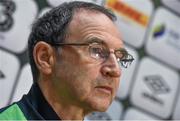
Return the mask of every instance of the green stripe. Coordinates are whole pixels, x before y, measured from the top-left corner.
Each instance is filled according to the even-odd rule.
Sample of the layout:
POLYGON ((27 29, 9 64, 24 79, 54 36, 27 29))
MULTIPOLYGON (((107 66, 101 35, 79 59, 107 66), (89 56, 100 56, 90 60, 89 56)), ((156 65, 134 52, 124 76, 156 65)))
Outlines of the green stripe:
POLYGON ((20 120, 27 121, 27 120, 24 115, 23 113, 17 104, 14 104, 1 113, 0 114, 0 120, 20 120))

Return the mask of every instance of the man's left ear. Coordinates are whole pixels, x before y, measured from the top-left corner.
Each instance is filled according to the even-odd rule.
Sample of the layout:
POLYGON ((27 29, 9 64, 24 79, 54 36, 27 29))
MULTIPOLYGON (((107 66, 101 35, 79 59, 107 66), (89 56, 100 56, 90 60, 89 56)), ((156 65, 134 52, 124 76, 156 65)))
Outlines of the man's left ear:
POLYGON ((52 73, 53 68, 55 61, 55 55, 52 47, 48 44, 42 41, 41 41, 37 43, 34 48, 33 54, 36 65, 38 68, 41 74, 42 73, 48 75, 52 73))

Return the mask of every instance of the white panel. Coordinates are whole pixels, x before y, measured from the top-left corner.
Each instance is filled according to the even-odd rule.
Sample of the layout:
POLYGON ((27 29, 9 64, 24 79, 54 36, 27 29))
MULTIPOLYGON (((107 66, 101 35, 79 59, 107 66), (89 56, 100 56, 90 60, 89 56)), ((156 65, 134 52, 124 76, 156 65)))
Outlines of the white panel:
POLYGON ((135 105, 158 116, 162 118, 168 118, 171 114, 173 107, 173 105, 175 101, 179 83, 179 77, 177 72, 149 58, 145 58, 141 61, 140 66, 137 75, 137 76, 132 92, 130 99, 131 97, 131 102, 135 105))
POLYGON ((0 79, 0 108, 3 108, 1 107, 6 106, 9 101, 10 96, 12 92, 13 86, 14 86, 18 71, 19 71, 19 67, 20 67, 18 59, 13 55, 10 54, 4 51, 0 50, 0 76, 1 74, 0 79))
POLYGON ((180 69, 180 17, 177 16, 163 8, 159 8, 156 13, 155 16, 153 23, 152 23, 150 32, 148 37, 148 41, 146 47, 148 53, 153 56, 164 62, 169 64, 175 68, 180 69))

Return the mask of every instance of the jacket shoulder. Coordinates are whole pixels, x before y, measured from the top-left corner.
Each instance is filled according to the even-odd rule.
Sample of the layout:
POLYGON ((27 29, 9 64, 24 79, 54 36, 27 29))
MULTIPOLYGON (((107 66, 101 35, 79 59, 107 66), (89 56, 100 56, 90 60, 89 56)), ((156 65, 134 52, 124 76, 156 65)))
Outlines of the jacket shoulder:
POLYGON ((0 112, 0 120, 22 120, 26 121, 27 120, 24 115, 20 108, 19 107, 15 102, 14 104, 13 104, 10 106, 4 109, 1 109, 4 111, 0 112))

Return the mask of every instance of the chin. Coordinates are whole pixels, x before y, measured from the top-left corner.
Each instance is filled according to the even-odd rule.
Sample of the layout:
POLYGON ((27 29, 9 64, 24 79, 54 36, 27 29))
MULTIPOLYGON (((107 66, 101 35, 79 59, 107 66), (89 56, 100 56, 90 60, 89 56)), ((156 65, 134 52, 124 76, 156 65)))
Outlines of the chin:
POLYGON ((101 105, 95 107, 93 106, 92 108, 92 106, 87 110, 86 111, 87 114, 94 112, 105 112, 107 110, 109 106, 99 106, 101 105))
POLYGON ((91 102, 91 107, 92 111, 105 112, 109 107, 111 103, 112 102, 108 100, 104 100, 98 101, 97 99, 94 103, 94 100, 92 104, 91 102))
POLYGON ((109 105, 108 107, 102 107, 97 109, 96 111, 100 112, 104 112, 108 109, 109 105))

